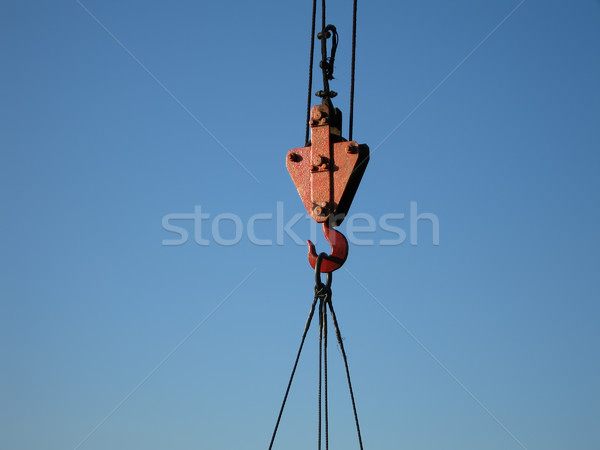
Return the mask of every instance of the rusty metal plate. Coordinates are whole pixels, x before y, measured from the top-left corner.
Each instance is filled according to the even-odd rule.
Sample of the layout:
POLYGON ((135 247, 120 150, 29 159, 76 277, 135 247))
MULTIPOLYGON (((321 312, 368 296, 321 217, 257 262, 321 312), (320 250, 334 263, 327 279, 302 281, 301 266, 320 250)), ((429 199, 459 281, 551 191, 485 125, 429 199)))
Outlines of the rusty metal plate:
POLYGON ((290 150, 287 155, 287 168, 309 215, 316 221, 320 223, 330 220, 331 226, 339 225, 347 214, 369 159, 369 150, 367 145, 360 145, 353 141, 346 141, 342 138, 330 132, 329 115, 329 109, 325 104, 314 106, 311 112, 311 146, 290 150))

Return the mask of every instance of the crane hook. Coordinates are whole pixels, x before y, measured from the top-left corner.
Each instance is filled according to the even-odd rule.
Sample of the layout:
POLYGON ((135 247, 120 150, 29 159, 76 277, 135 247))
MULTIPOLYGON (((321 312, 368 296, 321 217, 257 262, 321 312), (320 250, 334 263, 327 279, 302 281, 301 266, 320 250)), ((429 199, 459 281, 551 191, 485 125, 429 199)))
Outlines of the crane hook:
MULTIPOLYGON (((330 254, 324 257, 320 269, 320 273, 329 273, 341 267, 346 261, 348 254, 348 243, 344 235, 338 231, 328 226, 327 222, 323 222, 322 227, 324 235, 330 245, 332 250, 330 254)), ((315 246, 309 239, 307 243, 309 247, 308 257, 310 265, 314 269, 317 261, 318 255, 316 251, 315 246)))

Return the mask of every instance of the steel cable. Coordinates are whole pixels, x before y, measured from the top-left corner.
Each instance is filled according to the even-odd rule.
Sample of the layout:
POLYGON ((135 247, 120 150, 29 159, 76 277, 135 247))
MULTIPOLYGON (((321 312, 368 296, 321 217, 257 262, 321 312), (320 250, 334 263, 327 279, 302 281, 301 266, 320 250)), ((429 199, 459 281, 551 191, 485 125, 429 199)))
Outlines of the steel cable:
POLYGON ((269 446, 269 450, 272 450, 273 445, 285 406, 292 383, 297 367, 303 346, 315 311, 315 307, 318 299, 318 297, 315 292, 315 295, 309 314, 302 337, 300 345, 289 381, 287 387, 281 407, 278 416, 276 423, 269 446))
POLYGON ((335 313, 332 304, 331 299, 329 299, 329 307, 331 312, 332 320, 340 349, 343 357, 351 399, 359 443, 361 450, 363 450, 363 445, 355 400, 351 381, 347 357, 343 344, 341 334, 335 313))

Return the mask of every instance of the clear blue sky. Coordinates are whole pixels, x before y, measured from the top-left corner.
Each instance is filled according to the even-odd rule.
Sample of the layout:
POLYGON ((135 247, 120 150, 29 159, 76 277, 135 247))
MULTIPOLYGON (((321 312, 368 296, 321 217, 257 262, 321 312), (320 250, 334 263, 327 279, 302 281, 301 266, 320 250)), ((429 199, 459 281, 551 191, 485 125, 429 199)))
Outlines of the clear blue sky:
MULTIPOLYGON (((0 266, 0 448, 4 450, 54 449, 266 449, 312 298, 313 280, 304 245, 278 233, 276 219, 255 221, 254 235, 274 245, 250 243, 248 223, 254 214, 276 215, 279 201, 285 223, 304 210, 285 167, 286 151, 303 145, 311 2, 13 1, 0 4, 0 208, 2 212, 0 266), (192 220, 178 222, 190 235, 185 245, 162 245, 179 237, 162 226, 167 214, 192 214, 197 206, 210 217, 200 224, 208 245, 195 244, 192 220), (220 239, 241 237, 237 245, 218 245, 220 239)), ((591 0, 401 1, 360 1, 354 139, 371 146, 372 158, 350 212, 380 218, 386 214, 405 214, 391 223, 408 234, 402 245, 380 245, 395 236, 382 228, 355 236, 374 240, 374 245, 351 245, 348 263, 334 275, 333 296, 350 362, 366 450, 600 449, 599 223, 600 219, 600 2, 591 0), (418 222, 418 245, 410 244, 410 202, 439 219, 439 245, 433 245, 431 221, 418 222)), ((316 448, 316 334, 312 329, 274 448, 292 450, 316 448)), ((334 344, 330 345, 331 449, 357 448, 340 355, 334 344)), ((351 1, 328 1, 328 21, 338 26, 340 41, 333 89, 341 93, 335 103, 348 115, 351 1)), ((310 236, 309 220, 300 220, 292 229, 303 240, 310 236)))

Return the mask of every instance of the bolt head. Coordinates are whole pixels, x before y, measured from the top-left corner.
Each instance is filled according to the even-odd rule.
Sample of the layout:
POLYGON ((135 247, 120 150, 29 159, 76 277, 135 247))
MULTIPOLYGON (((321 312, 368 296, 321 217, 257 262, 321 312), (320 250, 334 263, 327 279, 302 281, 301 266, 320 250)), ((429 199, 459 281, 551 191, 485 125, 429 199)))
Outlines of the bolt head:
POLYGON ((358 146, 352 143, 353 144, 348 144, 346 148, 346 152, 349 154, 354 154, 358 153, 358 146))
POLYGON ((312 161, 313 166, 319 167, 327 163, 327 158, 326 158, 323 156, 317 156, 313 158, 313 163, 312 161))
POLYGON ((315 214, 322 217, 327 215, 329 212, 329 210, 326 202, 320 202, 314 206, 313 210, 315 214))

